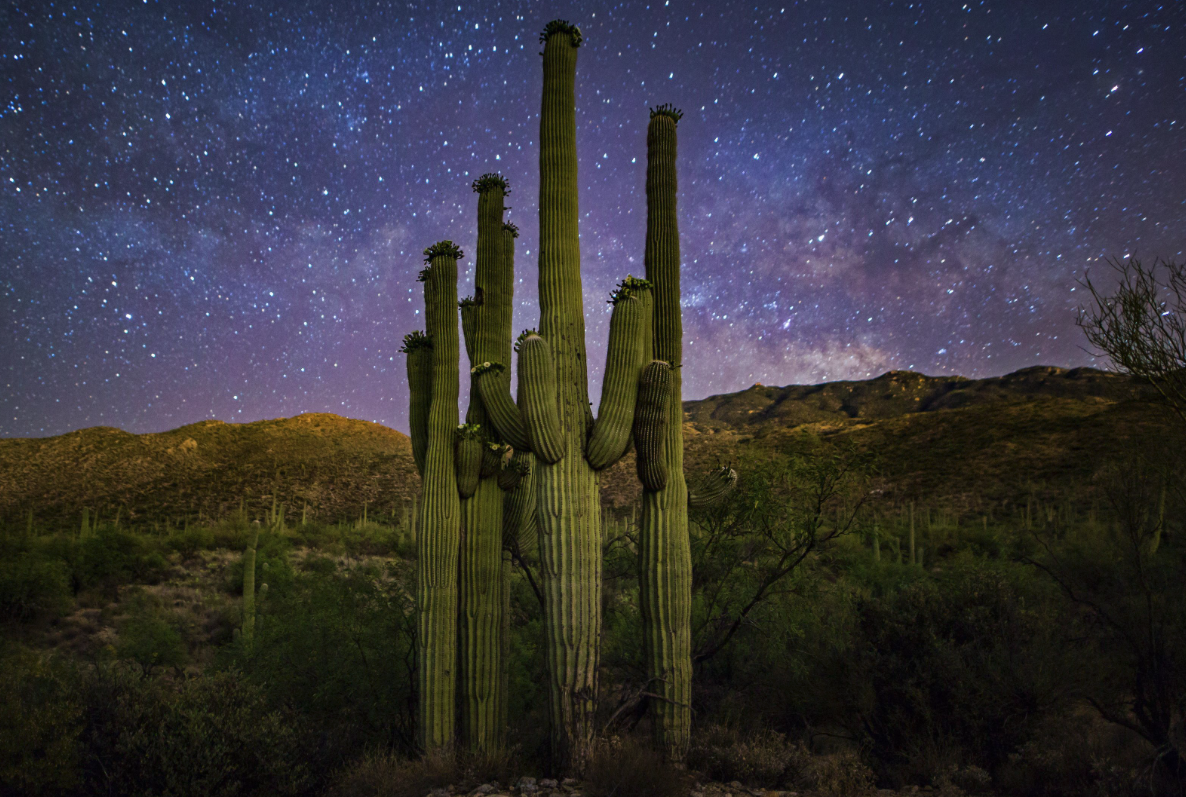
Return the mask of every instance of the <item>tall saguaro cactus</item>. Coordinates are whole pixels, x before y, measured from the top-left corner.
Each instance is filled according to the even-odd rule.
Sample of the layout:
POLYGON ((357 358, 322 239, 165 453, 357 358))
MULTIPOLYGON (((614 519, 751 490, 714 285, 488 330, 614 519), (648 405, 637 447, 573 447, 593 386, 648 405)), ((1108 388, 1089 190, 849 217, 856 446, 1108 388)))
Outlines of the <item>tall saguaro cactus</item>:
MULTIPOLYGON (((502 744, 503 710, 502 646, 504 601, 503 551, 504 493, 497 484, 503 449, 491 436, 492 428, 477 389, 472 387, 466 423, 478 427, 484 464, 490 464, 474 474, 476 484, 469 498, 463 492, 459 593, 459 641, 461 742, 471 750, 494 750, 502 744)), ((485 174, 472 184, 479 196, 477 248, 474 296, 460 303, 467 352, 471 362, 509 361, 512 346, 513 262, 514 228, 504 224, 504 199, 509 187, 501 174, 485 174)))
MULTIPOLYGON (((506 184, 497 174, 480 177, 478 260, 475 296, 462 303, 462 324, 473 369, 470 408, 453 456, 456 395, 457 326, 444 297, 455 298, 457 248, 445 241, 427 251, 431 265, 425 271, 428 336, 407 336, 413 452, 424 479, 420 557, 421 730, 426 749, 449 743, 452 680, 446 665, 454 632, 445 616, 447 572, 460 547, 462 738, 474 749, 497 744, 506 709, 506 675, 498 639, 510 562, 503 552, 518 552, 526 534, 536 535, 544 606, 553 759, 557 769, 580 772, 592 754, 601 622, 601 528, 599 472, 618 461, 634 438, 644 490, 641 580, 648 663, 657 693, 656 734, 671 756, 682 756, 688 741, 690 678, 690 559, 687 522, 688 492, 683 473, 678 233, 676 224, 675 127, 681 114, 664 105, 653 112, 648 133, 646 279, 627 278, 614 293, 605 377, 596 421, 590 411, 580 259, 574 84, 580 29, 558 19, 544 27, 540 147, 539 327, 522 334, 514 347, 519 355, 518 402, 510 397, 509 379, 513 228, 501 224, 506 184), (497 466, 508 445, 515 458, 497 466)), ((703 483, 702 502, 720 500, 736 476, 727 469, 703 483)))
MULTIPOLYGON (((640 532, 639 580, 644 633, 644 650, 651 690, 660 697, 651 706, 656 743, 674 759, 683 758, 689 742, 691 682, 691 559, 687 515, 688 493, 683 471, 682 404, 682 324, 680 304, 680 256, 676 200, 676 126, 682 114, 667 105, 652 110, 647 136, 647 164, 646 181, 647 221, 644 259, 647 279, 653 284, 654 300, 652 358, 670 364, 669 386, 666 394, 668 422, 657 444, 666 482, 644 479, 642 522, 640 532)), ((643 475, 643 445, 639 445, 639 472, 643 475)))
POLYGON ((454 451, 458 416, 459 379, 458 375, 459 345, 457 317, 457 261, 463 254, 451 241, 442 241, 424 250, 428 267, 420 273, 425 295, 427 335, 412 334, 405 337, 413 413, 412 434, 413 452, 423 451, 422 484, 417 541, 417 598, 418 726, 419 742, 426 751, 451 746, 454 735, 458 555, 461 529, 461 511, 454 451), (416 423, 415 408, 427 404, 422 423, 416 423), (425 370, 423 363, 427 355, 430 366, 425 370))
POLYGON ((511 400, 503 362, 482 363, 475 371, 479 393, 500 436, 518 450, 532 452, 542 590, 544 601, 553 762, 562 770, 581 771, 591 753, 597 693, 598 646, 600 634, 601 554, 599 471, 622 458, 634 419, 638 375, 643 364, 645 330, 650 327, 650 303, 642 299, 650 288, 645 280, 626 280, 615 294, 605 387, 596 422, 589 411, 584 312, 579 253, 577 167, 575 139, 575 67, 582 34, 575 26, 560 20, 548 24, 542 34, 544 74, 540 129, 539 329, 522 335, 519 342, 519 407, 511 400))

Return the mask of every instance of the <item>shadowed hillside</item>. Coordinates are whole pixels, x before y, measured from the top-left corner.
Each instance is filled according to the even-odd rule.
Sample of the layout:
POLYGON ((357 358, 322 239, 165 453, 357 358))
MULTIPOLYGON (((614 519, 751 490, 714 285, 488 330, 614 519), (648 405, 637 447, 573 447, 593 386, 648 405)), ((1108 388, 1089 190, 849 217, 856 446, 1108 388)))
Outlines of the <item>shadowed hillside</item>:
POLYGON ((686 419, 707 428, 751 429, 756 426, 786 426, 851 419, 876 420, 917 413, 1044 397, 1083 401, 1095 398, 1114 402, 1152 396, 1152 389, 1126 376, 1087 368, 1069 370, 1047 366, 1034 366, 1000 377, 972 380, 960 376, 932 377, 909 371, 892 371, 867 381, 839 381, 810 386, 767 387, 757 384, 744 391, 684 403, 686 419))
POLYGON ((0 516, 11 524, 32 510, 39 527, 75 522, 84 507, 108 521, 118 509, 129 523, 180 523, 188 519, 221 517, 238 510, 241 501, 249 517, 259 517, 272 506, 273 496, 292 517, 309 507, 310 516, 326 522, 353 516, 367 502, 373 512, 397 511, 418 489, 408 436, 381 425, 316 412, 286 419, 232 425, 211 419, 164 433, 135 435, 109 427, 94 427, 51 438, 0 440, 0 516))
MULTIPOLYGON (((892 500, 921 500, 958 511, 981 511, 1045 496, 1074 500, 1092 479, 1095 453, 1108 450, 1142 425, 1160 422, 1162 416, 1143 399, 1153 398, 1151 388, 1124 376, 1094 370, 1033 367, 1001 377, 976 380, 893 371, 871 380, 776 388, 757 385, 744 391, 684 403, 688 472, 695 473, 722 461, 738 462, 774 449, 793 450, 807 433, 832 443, 850 443, 877 455, 883 490, 892 500)), ((10 525, 23 522, 31 509, 39 525, 75 525, 84 508, 109 520, 117 510, 132 524, 179 524, 197 519, 223 517, 243 505, 249 517, 262 517, 275 500, 294 518, 308 506, 310 517, 323 521, 357 518, 366 503, 372 516, 401 511, 419 488, 406 435, 386 427, 329 414, 306 414, 294 418, 242 424, 205 421, 160 434, 136 435, 102 426, 50 438, 0 440, 0 519, 10 525)), ((625 507, 639 496, 632 454, 602 475, 603 497, 610 506, 625 507)))

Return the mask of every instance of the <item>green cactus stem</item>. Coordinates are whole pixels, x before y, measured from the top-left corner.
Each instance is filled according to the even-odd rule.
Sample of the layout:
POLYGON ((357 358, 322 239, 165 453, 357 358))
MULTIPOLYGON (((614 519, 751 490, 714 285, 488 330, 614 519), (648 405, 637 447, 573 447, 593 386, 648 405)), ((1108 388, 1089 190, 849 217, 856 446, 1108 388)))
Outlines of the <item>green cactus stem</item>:
MULTIPOLYGON (((677 217, 676 129, 681 113, 667 105, 652 109, 647 132, 647 167, 646 178, 647 222, 644 260, 647 279, 654 285, 652 358, 671 364, 667 419, 660 446, 666 484, 648 483, 641 463, 652 456, 651 441, 636 436, 643 489, 643 508, 639 539, 640 601, 644 632, 644 654, 649 682, 660 699, 651 699, 650 708, 656 746, 676 762, 683 759, 689 746, 691 722, 691 557, 687 517, 688 495, 683 469, 682 352, 682 323, 680 299, 680 250, 677 217)), ((639 415, 643 413, 641 387, 639 415)))
POLYGON ((480 424, 467 424, 457 426, 457 441, 455 455, 455 462, 457 474, 457 486, 460 497, 466 499, 474 495, 478 486, 483 455, 482 429, 480 424))
POLYGON ((454 458, 455 433, 458 419, 459 380, 458 375, 459 347, 457 315, 457 261, 463 254, 451 241, 442 241, 424 251, 429 267, 420 273, 425 289, 427 332, 432 341, 432 387, 426 435, 427 441, 417 535, 418 692, 419 698, 418 732, 420 745, 428 752, 452 745, 454 737, 458 582, 458 555, 461 532, 461 514, 454 458))
POLYGON ((510 396, 509 387, 509 376, 504 365, 500 363, 483 362, 471 368, 471 374, 489 418, 501 438, 516 450, 530 450, 530 441, 519 408, 510 396))
MULTIPOLYGON (((601 598, 601 544, 598 476, 582 455, 588 431, 589 407, 583 297, 580 267, 575 101, 576 58, 581 39, 579 29, 563 21, 550 23, 543 33, 543 85, 540 120, 539 271, 540 336, 551 348, 561 457, 541 448, 539 410, 531 408, 520 383, 520 393, 537 462, 534 469, 538 511, 540 564, 545 602, 545 653, 548 669, 552 764, 560 771, 582 771, 592 754, 595 722, 601 598)), ((522 375, 530 352, 529 339, 521 346, 519 369, 522 375)))
POLYGON ((652 360, 643 370, 638 386, 637 404, 633 426, 633 436, 636 447, 636 461, 638 477, 645 489, 654 491, 664 489, 668 480, 668 462, 664 455, 671 410, 672 370, 665 361, 652 360))
POLYGON ((259 526, 253 528, 249 544, 244 553, 243 560, 243 584, 242 621, 240 637, 246 647, 250 648, 253 642, 256 618, 255 603, 256 596, 255 581, 256 558, 259 535, 259 526))
POLYGON ((529 452, 515 452, 511 459, 505 463, 497 478, 499 488, 507 492, 514 490, 522 479, 529 471, 529 465, 516 455, 530 456, 529 452))
MULTIPOLYGON (((567 449, 567 441, 563 435, 557 404, 558 393, 557 374, 550 345, 541 335, 529 335, 519 343, 519 394, 522 412, 531 445, 530 450, 546 464, 558 463, 564 456, 567 449)), ((582 414, 581 427, 585 423, 582 414)), ((583 318, 580 325, 583 333, 583 318)))
POLYGON ((484 479, 497 476, 502 471, 504 459, 511 447, 505 444, 487 441, 483 445, 480 477, 484 479))
MULTIPOLYGON (((462 500, 463 530, 460 558, 459 609, 459 662, 460 738, 466 749, 492 752, 501 746, 504 734, 501 722, 503 595, 502 554, 504 495, 496 480, 507 446, 494 438, 494 430, 471 368, 470 401, 466 416, 468 424, 481 424, 482 436, 477 442, 477 469, 474 475, 474 490, 462 500)), ((502 175, 488 172, 471 184, 478 197, 478 231, 473 300, 462 304, 462 320, 470 362, 509 361, 512 352, 511 327, 513 304, 513 236, 508 235, 504 225, 505 197, 510 190, 502 175)))
POLYGON ((614 311, 611 318, 607 357, 598 416, 588 442, 586 456, 590 466, 597 470, 605 469, 619 460, 625 452, 631 436, 640 375, 645 356, 650 356, 643 350, 644 338, 643 332, 651 323, 646 314, 646 306, 629 291, 618 289, 613 298, 614 311))
POLYGON ((713 508, 721 504, 733 490, 736 484, 737 474, 731 467, 723 466, 711 471, 699 480, 695 487, 688 486, 688 508, 701 510, 713 508))

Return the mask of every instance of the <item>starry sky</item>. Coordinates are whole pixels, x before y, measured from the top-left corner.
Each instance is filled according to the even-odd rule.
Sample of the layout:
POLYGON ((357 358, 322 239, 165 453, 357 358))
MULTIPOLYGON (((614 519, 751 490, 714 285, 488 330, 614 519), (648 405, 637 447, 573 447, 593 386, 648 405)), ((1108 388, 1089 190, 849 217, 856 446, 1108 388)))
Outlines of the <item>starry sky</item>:
POLYGON ((668 101, 682 109, 679 158, 686 399, 771 384, 872 377, 891 369, 990 377, 1035 364, 1096 365, 1074 323, 1084 271, 1103 276, 1108 257, 1182 258, 1186 225, 1186 18, 1182 2, 895 2, 664 0, 648 2, 236 2, 197 0, 71 3, 16 1, 0 12, 0 436, 44 436, 98 424, 149 433, 209 418, 240 422, 324 410, 408 429, 402 334, 422 326, 421 250, 438 239, 451 238, 464 248, 462 295, 472 283, 477 175, 499 170, 512 184, 509 219, 519 225, 515 330, 536 325, 539 32, 550 18, 566 18, 582 26, 577 105, 582 257, 593 399, 598 396, 611 289, 624 275, 642 273, 647 107, 668 101))

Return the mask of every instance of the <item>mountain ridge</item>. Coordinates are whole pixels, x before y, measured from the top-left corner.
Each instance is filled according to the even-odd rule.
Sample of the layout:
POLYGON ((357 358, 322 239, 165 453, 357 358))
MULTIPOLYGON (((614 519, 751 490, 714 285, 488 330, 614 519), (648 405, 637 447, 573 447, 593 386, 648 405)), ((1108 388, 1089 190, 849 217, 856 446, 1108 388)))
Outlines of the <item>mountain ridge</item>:
MULTIPOLYGON (((1037 366, 982 380, 893 370, 875 378, 778 387, 755 385, 745 390, 684 402, 685 442, 689 473, 716 464, 788 450, 805 434, 878 452, 892 464, 884 472, 883 491, 895 496, 950 502, 967 509, 978 503, 1015 501, 1021 492, 1048 481, 1071 487, 1090 477, 1089 455, 1156 420, 1153 388, 1131 377, 1088 368, 1037 366)), ((130 522, 166 527, 202 518, 217 519, 243 508, 252 517, 261 518, 275 501, 291 516, 306 512, 315 520, 332 521, 356 517, 368 506, 372 517, 400 517, 419 490, 408 437, 394 428, 328 413, 306 413, 294 417, 237 423, 207 419, 163 432, 136 434, 101 425, 51 437, 0 439, 0 525, 22 524, 31 510, 37 524, 68 528, 76 524, 83 509, 109 519, 118 511, 130 522)), ((638 498, 632 455, 602 474, 603 500, 609 507, 625 508, 638 498)))

